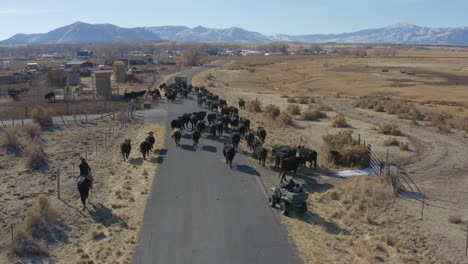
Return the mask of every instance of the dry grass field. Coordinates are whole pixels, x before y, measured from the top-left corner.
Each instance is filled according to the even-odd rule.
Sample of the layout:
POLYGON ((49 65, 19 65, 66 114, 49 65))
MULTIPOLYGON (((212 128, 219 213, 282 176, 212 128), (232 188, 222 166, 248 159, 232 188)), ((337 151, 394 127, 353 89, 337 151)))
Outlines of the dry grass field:
MULTIPOLYGON (((195 76, 194 85, 203 85, 236 106, 239 98, 247 100, 247 108, 240 113, 252 120, 255 128, 260 125, 265 126, 268 132, 266 146, 270 149, 276 144, 305 145, 319 152, 319 167, 317 171, 302 168, 297 177, 313 193, 309 199, 310 210, 304 217, 282 218, 305 263, 468 263, 465 253, 466 220, 468 216, 468 208, 465 204, 468 169, 466 158, 468 154, 468 79, 467 50, 443 48, 420 49, 400 48, 396 57, 376 57, 371 49, 367 57, 359 58, 334 55, 320 56, 262 56, 235 58, 229 65, 195 76), (346 168, 329 163, 323 137, 352 130, 352 138, 371 145, 374 152, 384 160, 388 149, 390 163, 400 166, 414 181, 424 193, 417 193, 417 197, 426 196, 424 214, 421 219, 422 200, 403 196, 396 198, 392 195, 388 183, 374 176, 367 178, 337 179, 333 173, 346 168)), ((266 187, 277 184, 276 172, 262 169, 263 181, 266 187)))
POLYGON ((0 263, 36 263, 47 260, 56 263, 130 263, 138 232, 143 217, 144 209, 154 177, 154 173, 161 157, 159 153, 163 148, 165 128, 141 123, 126 125, 110 120, 105 120, 95 124, 63 126, 43 130, 33 125, 11 128, 0 131, 1 144, 0 151, 0 201, 3 205, 0 209, 0 263), (74 177, 79 173, 78 165, 80 157, 87 157, 93 170, 94 186, 90 192, 88 211, 83 211, 74 177), (143 161, 137 147, 150 130, 155 132, 156 142, 155 150, 147 161, 143 161), (133 148, 129 161, 123 163, 119 145, 127 138, 132 140, 133 148), (60 172, 61 183, 61 198, 57 199, 57 178, 60 172), (11 238, 10 227, 13 227, 13 242, 11 238), (42 256, 42 261, 32 256, 42 256))

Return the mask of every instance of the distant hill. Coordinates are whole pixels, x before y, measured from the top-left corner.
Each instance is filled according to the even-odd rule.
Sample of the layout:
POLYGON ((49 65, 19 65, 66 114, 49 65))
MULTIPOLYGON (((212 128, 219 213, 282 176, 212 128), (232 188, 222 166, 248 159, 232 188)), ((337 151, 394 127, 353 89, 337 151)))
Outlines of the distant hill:
POLYGON ((144 28, 123 28, 110 24, 89 24, 81 22, 77 22, 60 28, 59 28, 43 34, 18 34, 0 43, 5 44, 34 44, 67 43, 103 43, 107 42, 111 43, 116 42, 130 42, 153 41, 158 41, 162 38, 144 28))
POLYGON ((464 46, 468 45, 468 27, 462 28, 432 28, 406 24, 397 24, 391 26, 375 29, 368 29, 350 33, 336 34, 323 34, 301 35, 292 36, 290 35, 277 35, 270 37, 274 41, 285 41, 308 42, 320 43, 321 42, 354 43, 369 43, 402 44, 444 45, 457 45, 464 46))
POLYGON ((0 42, 0 44, 31 44, 64 43, 142 42, 165 41, 192 42, 229 42, 266 43, 275 41, 288 42, 298 42, 321 43, 325 42, 348 43, 406 44, 441 45, 451 45, 468 46, 468 27, 450 28, 432 28, 406 24, 399 24, 377 29, 368 29, 350 33, 334 34, 291 35, 281 34, 270 36, 236 27, 221 29, 215 29, 199 26, 192 28, 184 26, 167 26, 151 27, 123 28, 110 24, 89 24, 81 22, 77 22, 70 25, 59 28, 43 34, 17 34, 10 38, 0 42))

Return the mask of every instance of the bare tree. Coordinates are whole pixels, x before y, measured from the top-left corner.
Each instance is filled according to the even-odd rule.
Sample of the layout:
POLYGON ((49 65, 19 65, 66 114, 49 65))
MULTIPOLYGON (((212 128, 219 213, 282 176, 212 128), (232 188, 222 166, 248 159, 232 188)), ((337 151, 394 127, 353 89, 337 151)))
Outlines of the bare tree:
POLYGON ((183 53, 187 63, 187 65, 191 66, 195 66, 199 65, 203 56, 199 48, 197 47, 190 47, 186 49, 185 49, 183 53))

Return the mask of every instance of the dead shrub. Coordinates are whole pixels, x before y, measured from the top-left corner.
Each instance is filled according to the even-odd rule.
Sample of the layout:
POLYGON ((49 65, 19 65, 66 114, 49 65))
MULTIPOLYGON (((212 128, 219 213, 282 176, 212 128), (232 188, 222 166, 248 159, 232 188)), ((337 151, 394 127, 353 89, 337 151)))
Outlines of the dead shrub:
POLYGON ((328 161, 332 161, 335 165, 356 167, 363 168, 367 168, 370 164, 370 158, 369 158, 367 146, 359 144, 358 140, 354 139, 352 136, 353 131, 349 130, 344 130, 346 131, 341 131, 334 135, 330 134, 322 137, 324 142, 321 148, 321 152, 325 154, 320 156, 328 161), (330 151, 336 151, 339 153, 339 157, 331 157, 330 151))
POLYGON ((291 115, 300 115, 301 111, 301 109, 299 105, 293 104, 289 104, 286 109, 286 112, 291 115))
POLYGON ((19 127, 8 127, 4 129, 4 136, 3 140, 2 145, 7 148, 16 149, 20 148, 21 146, 19 139, 19 127))
POLYGON ((28 136, 32 139, 33 139, 40 136, 41 132, 41 128, 38 124, 34 123, 28 123, 23 126, 23 129, 28 136))
POLYGON ((58 211, 50 202, 46 195, 39 195, 38 203, 27 211, 24 223, 23 223, 16 227, 15 231, 14 240, 12 246, 13 253, 19 256, 50 256, 45 239, 51 239, 61 223, 60 213, 58 211))
POLYGON ((405 151, 410 151, 410 146, 408 142, 400 142, 399 146, 400 150, 405 151))
POLYGON ((304 111, 302 115, 301 119, 305 121, 316 121, 323 118, 325 118, 328 116, 323 112, 322 112, 317 109, 309 109, 305 111, 304 111))
POLYGON ((41 106, 34 106, 31 111, 31 116, 34 123, 38 124, 43 127, 53 125, 53 121, 52 116, 53 118, 53 113, 52 109, 43 107, 41 106))
POLYGON ((309 104, 310 100, 310 99, 309 97, 301 96, 303 97, 299 97, 297 101, 299 104, 309 104))
POLYGON ((331 124, 331 127, 342 128, 344 128, 349 126, 344 116, 342 115, 336 115, 331 124))
POLYGON ((291 126, 295 123, 294 122, 291 116, 288 114, 284 112, 281 112, 278 119, 281 125, 286 126, 291 126))
POLYGON ((390 137, 392 138, 389 138, 384 141, 384 145, 387 146, 400 146, 400 142, 394 137, 390 137))
POLYGON ((270 118, 274 120, 280 115, 280 111, 279 107, 276 106, 272 104, 270 104, 265 107, 265 112, 270 118))
POLYGON ((26 157, 25 164, 28 168, 34 169, 38 169, 48 164, 48 159, 46 154, 43 149, 41 144, 40 139, 36 138, 30 142, 25 148, 24 153, 25 159, 26 157))
POLYGON ((467 132, 468 132, 468 118, 466 118, 460 121, 460 123, 459 128, 460 126, 460 130, 467 132))
POLYGON ((377 127, 377 131, 382 134, 386 135, 401 136, 402 136, 402 132, 399 130, 397 125, 393 124, 383 124, 385 125, 380 125, 377 127))
POLYGON ((449 222, 455 224, 461 224, 463 222, 462 219, 461 215, 450 215, 448 219, 449 222))
POLYGON ((297 103, 297 99, 293 97, 288 97, 287 100, 288 103, 297 103))
POLYGON ((116 113, 115 116, 115 120, 119 122, 124 122, 126 118, 126 114, 124 112, 120 111, 116 113))
POLYGON ((257 99, 250 101, 247 108, 249 112, 256 113, 262 112, 262 102, 257 99))

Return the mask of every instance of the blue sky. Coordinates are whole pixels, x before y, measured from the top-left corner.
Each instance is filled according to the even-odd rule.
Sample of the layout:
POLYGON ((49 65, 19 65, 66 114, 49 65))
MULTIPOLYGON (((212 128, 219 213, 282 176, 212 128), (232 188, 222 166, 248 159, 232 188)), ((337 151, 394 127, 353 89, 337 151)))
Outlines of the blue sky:
POLYGON ((191 27, 199 25, 217 28, 236 26, 266 34, 286 33, 291 34, 335 33, 348 32, 363 29, 381 27, 402 22, 433 27, 468 26, 468 1, 464 0, 352 0, 240 0, 233 1, 211 0, 172 0, 168 1, 150 0, 113 1, 103 0, 82 0, 74 1, 52 0, 0 0, 0 39, 5 39, 16 33, 43 33, 58 27, 80 21, 91 23, 110 23, 125 27, 171 25, 186 25, 191 27))

